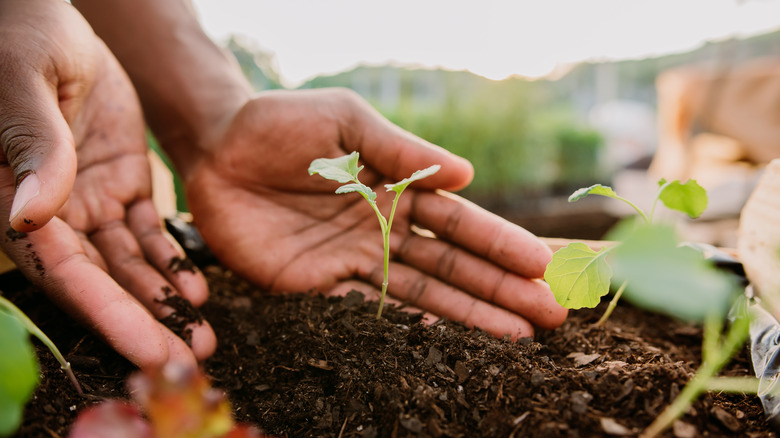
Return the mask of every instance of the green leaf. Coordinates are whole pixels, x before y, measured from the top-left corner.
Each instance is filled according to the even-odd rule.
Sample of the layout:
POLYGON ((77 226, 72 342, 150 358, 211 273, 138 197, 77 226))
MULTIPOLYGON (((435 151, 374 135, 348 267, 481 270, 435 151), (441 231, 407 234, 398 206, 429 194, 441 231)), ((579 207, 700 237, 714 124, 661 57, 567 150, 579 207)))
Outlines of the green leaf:
POLYGON ((348 193, 357 192, 364 196, 370 202, 375 202, 376 197, 376 193, 369 187, 361 183, 354 183, 350 184, 347 184, 338 188, 334 193, 341 194, 348 193))
POLYGON ((718 270, 704 258, 701 253, 689 247, 678 247, 674 229, 665 225, 649 225, 644 224, 636 226, 631 232, 624 231, 626 237, 621 244, 615 248, 611 261, 616 280, 629 282, 624 295, 625 299, 645 309, 663 313, 681 319, 691 321, 703 321, 707 315, 716 312, 725 315, 733 299, 736 288, 733 278, 718 270))
POLYGON ((614 192, 612 188, 608 186, 604 186, 600 184, 596 184, 589 187, 579 189, 572 194, 568 199, 569 202, 575 202, 591 194, 604 196, 616 199, 623 199, 614 192))
POLYGON ((308 171, 309 175, 319 174, 324 178, 342 183, 357 181, 359 172, 363 169, 363 166, 358 166, 359 152, 353 152, 350 154, 335 158, 330 159, 326 158, 320 158, 313 160, 309 167, 308 171))
MULTIPOLYGON (((682 184, 676 180, 668 184, 659 194, 659 198, 668 208, 685 213, 692 218, 696 218, 700 216, 708 206, 708 199, 706 190, 702 187, 694 180, 690 179, 686 183, 682 184)), ((663 178, 659 182, 659 186, 663 187, 667 183, 663 178)))
POLYGON ((0 436, 10 435, 17 430, 20 424, 24 407, 31 396, 38 383, 38 375, 39 371, 37 358, 28 333, 15 317, 4 311, 0 310, 0 371, 0 436))
POLYGON ((434 174, 440 170, 440 165, 436 164, 429 167, 425 169, 415 171, 411 176, 400 181, 394 184, 385 184, 387 191, 394 191, 399 194, 404 191, 407 186, 413 182, 430 176, 434 174))
POLYGON ((601 298, 609 292, 612 270, 606 261, 607 247, 596 252, 583 243, 575 242, 555 252, 545 272, 544 277, 553 292, 557 302, 564 307, 571 309, 586 307, 595 307, 599 303, 601 298))

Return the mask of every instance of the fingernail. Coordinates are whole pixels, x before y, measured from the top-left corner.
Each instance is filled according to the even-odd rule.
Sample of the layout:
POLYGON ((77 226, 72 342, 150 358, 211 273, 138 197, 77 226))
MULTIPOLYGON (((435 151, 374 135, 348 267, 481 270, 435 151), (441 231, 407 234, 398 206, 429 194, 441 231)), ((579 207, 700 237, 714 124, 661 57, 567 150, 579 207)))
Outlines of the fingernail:
POLYGON ((40 183, 39 179, 35 173, 29 172, 22 180, 17 187, 16 193, 12 205, 10 218, 12 221, 29 202, 32 199, 39 194, 40 187, 40 183))

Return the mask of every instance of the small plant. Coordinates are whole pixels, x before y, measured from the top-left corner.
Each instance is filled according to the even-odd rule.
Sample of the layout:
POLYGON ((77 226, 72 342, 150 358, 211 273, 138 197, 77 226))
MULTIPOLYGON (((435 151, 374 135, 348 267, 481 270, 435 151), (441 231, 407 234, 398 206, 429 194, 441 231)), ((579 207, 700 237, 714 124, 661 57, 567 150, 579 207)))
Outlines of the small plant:
POLYGON ((679 245, 673 229, 668 225, 653 224, 654 211, 659 200, 669 208, 682 212, 693 218, 698 217, 707 206, 706 191, 693 180, 685 182, 660 180, 656 198, 649 214, 628 200, 617 195, 610 187, 596 185, 576 191, 569 199, 571 203, 591 194, 605 196, 623 201, 636 210, 642 221, 624 221, 607 235, 617 243, 596 252, 582 242, 575 242, 556 252, 545 273, 545 277, 559 303, 568 308, 595 307, 609 291, 613 276, 622 282, 598 324, 602 324, 609 317, 622 293, 638 306, 685 320, 703 323, 702 364, 690 381, 675 399, 640 436, 647 438, 655 437, 671 426, 674 421, 685 413, 703 391, 757 393, 759 380, 751 377, 716 377, 719 372, 745 342, 749 334, 750 314, 745 296, 735 301, 737 286, 732 277, 718 270, 697 251, 689 246, 679 245), (731 323, 724 333, 724 323, 729 308, 731 323))
POLYGON ((387 191, 394 191, 395 195, 389 215, 386 219, 379 210, 376 203, 376 193, 369 187, 359 182, 358 175, 364 166, 358 166, 359 152, 354 152, 341 157, 331 159, 323 158, 315 159, 310 165, 308 171, 310 175, 318 174, 327 179, 336 181, 345 185, 338 188, 335 193, 340 194, 356 192, 363 196, 368 202, 379 220, 383 240, 384 256, 384 263, 383 280, 379 305, 376 318, 381 318, 385 298, 389 281, 389 266, 390 252, 389 237, 398 201, 402 192, 413 182, 425 178, 434 174, 440 169, 440 165, 434 165, 422 170, 415 171, 411 176, 393 184, 385 184, 387 191))
POLYGON ((21 422, 24 407, 38 384, 38 375, 39 367, 35 352, 29 337, 31 334, 38 338, 53 354, 77 391, 81 394, 82 390, 70 366, 52 341, 17 307, 0 294, 0 353, 0 411, 0 437, 9 435, 17 430, 21 422))
POLYGON ((69 434, 68 438, 89 438, 97 436, 113 436, 149 438, 259 438, 263 435, 255 428, 235 423, 232 417, 230 405, 224 393, 213 388, 205 375, 196 368, 170 362, 158 371, 133 374, 128 381, 128 391, 133 398, 134 404, 112 399, 104 401, 81 412, 77 418, 69 434))
MULTIPOLYGON (((657 202, 662 201, 668 208, 682 212, 693 218, 700 216, 708 204, 706 191, 692 179, 683 184, 678 181, 668 182, 662 179, 649 215, 632 202, 618 195, 609 187, 598 184, 577 190, 569 198, 569 202, 575 202, 589 195, 599 195, 623 201, 637 211, 642 220, 640 224, 622 224, 610 236, 614 238, 627 240, 621 244, 603 247, 597 252, 583 243, 574 242, 556 252, 545 272, 545 279, 550 286, 558 303, 567 308, 595 307, 610 290, 613 274, 613 268, 606 257, 615 251, 614 264, 625 267, 624 273, 641 276, 642 272, 652 272, 656 268, 670 269, 674 272, 679 272, 670 263, 683 263, 682 267, 693 272, 698 272, 705 277, 714 272, 701 263, 694 254, 686 254, 685 249, 677 249, 673 230, 668 226, 652 224, 657 202)), ((628 275, 619 275, 623 279, 610 304, 597 325, 603 324, 609 316, 628 285, 628 275)), ((692 283, 685 282, 686 287, 692 283)), ((648 279, 638 278, 643 281, 648 279)))
POLYGON ((743 295, 733 307, 730 327, 723 333, 724 321, 721 314, 709 313, 704 320, 702 350, 702 364, 696 371, 694 375, 673 401, 640 435, 641 438, 650 438, 658 436, 664 431, 673 425, 674 421, 686 413, 695 400, 705 391, 758 394, 760 379, 753 377, 717 377, 720 370, 725 366, 744 344, 749 335, 751 319, 751 311, 748 307, 748 300, 743 295))

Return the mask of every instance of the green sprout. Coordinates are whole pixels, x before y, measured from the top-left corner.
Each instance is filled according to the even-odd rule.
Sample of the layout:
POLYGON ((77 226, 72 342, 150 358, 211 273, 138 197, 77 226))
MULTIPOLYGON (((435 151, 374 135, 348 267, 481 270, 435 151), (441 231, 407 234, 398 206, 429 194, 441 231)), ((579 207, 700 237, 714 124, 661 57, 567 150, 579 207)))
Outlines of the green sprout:
POLYGON ((675 399, 640 436, 646 438, 658 436, 687 411, 703 391, 757 393, 759 380, 752 377, 716 377, 719 372, 744 343, 747 338, 751 318, 745 296, 734 305, 737 285, 733 277, 718 270, 691 246, 679 245, 672 226, 652 223, 658 200, 670 209, 682 212, 693 218, 700 216, 706 208, 708 202, 706 191, 692 179, 683 184, 678 181, 668 182, 662 179, 649 215, 629 200, 618 195, 609 187, 596 185, 578 190, 568 200, 574 202, 589 195, 599 195, 621 200, 636 210, 641 221, 622 221, 607 237, 617 243, 595 251, 582 242, 574 242, 556 252, 546 270, 545 277, 559 304, 568 308, 595 307, 609 291, 613 276, 621 283, 606 311, 596 324, 602 325, 612 312, 623 292, 637 306, 685 320, 703 323, 702 365, 675 399), (731 325, 724 331, 724 321, 731 307, 731 325))
POLYGON ((17 307, 0 294, 0 349, 3 353, 0 357, 0 436, 5 436, 14 432, 20 425, 23 410, 38 382, 38 373, 39 367, 32 344, 29 339, 30 333, 38 338, 52 353, 58 361, 80 395, 82 390, 70 366, 52 341, 17 307))
POLYGON ((723 318, 719 315, 712 313, 704 319, 702 349, 702 363, 690 380, 673 401, 640 435, 640 438, 651 438, 656 437, 673 425, 674 421, 685 414, 696 399, 704 392, 708 391, 712 392, 745 393, 758 394, 760 389, 760 379, 747 376, 743 377, 739 376, 727 377, 717 375, 720 371, 740 349, 748 338, 752 314, 747 298, 743 296, 734 306, 733 319, 727 330, 723 330, 723 318))
MULTIPOLYGON (((669 305, 693 296, 687 288, 702 289, 701 285, 723 284, 717 288, 720 297, 731 296, 731 285, 721 281, 723 275, 707 264, 692 248, 678 247, 674 231, 670 226, 654 224, 653 218, 659 199, 668 208, 685 213, 692 218, 700 216, 706 208, 708 201, 706 192, 694 179, 684 183, 662 180, 649 214, 632 202, 618 195, 612 188, 598 184, 575 191, 569 198, 569 202, 575 202, 589 195, 598 195, 620 200, 635 209, 642 220, 638 223, 621 224, 610 234, 619 244, 603 247, 597 251, 580 242, 574 242, 556 252, 545 272, 545 279, 549 284, 558 303, 567 308, 595 307, 610 290, 613 276, 621 280, 620 285, 603 316, 596 324, 601 326, 610 315, 624 292, 632 296, 634 301, 644 301, 645 307, 655 308, 660 307, 667 308, 683 319, 697 319, 700 305, 694 298, 678 305, 669 305), (632 287, 627 290, 630 278, 632 287), (609 254, 611 263, 606 259, 609 254)), ((722 306, 723 300, 705 300, 722 306)))
POLYGON ((346 185, 338 188, 335 193, 340 194, 356 192, 363 196, 368 202, 379 220, 383 240, 384 258, 383 280, 379 305, 376 318, 381 318, 385 298, 389 282, 389 270, 390 250, 389 237, 398 201, 402 192, 413 182, 431 176, 440 169, 440 165, 434 165, 422 170, 415 171, 411 176, 393 184, 385 184, 386 191, 394 191, 395 195, 389 215, 386 219, 379 210, 376 203, 376 193, 369 187, 361 183, 358 178, 358 174, 365 166, 358 166, 359 152, 353 152, 347 155, 333 159, 321 158, 313 160, 308 170, 309 175, 317 174, 329 180, 333 180, 346 185))

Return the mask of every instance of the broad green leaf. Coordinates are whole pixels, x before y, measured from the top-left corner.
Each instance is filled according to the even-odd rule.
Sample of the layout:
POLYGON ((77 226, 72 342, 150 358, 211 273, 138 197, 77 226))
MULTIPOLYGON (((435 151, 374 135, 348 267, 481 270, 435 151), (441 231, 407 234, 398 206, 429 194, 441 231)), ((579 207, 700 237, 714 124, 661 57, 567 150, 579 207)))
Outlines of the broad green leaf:
POLYGON ((609 292, 612 270, 605 260, 608 249, 604 248, 596 252, 583 243, 575 242, 555 252, 550 263, 547 267, 544 276, 559 304, 570 309, 576 309, 584 307, 595 307, 599 303, 601 298, 609 292))
POLYGON ((394 191, 399 194, 404 191, 407 186, 413 182, 430 176, 434 174, 439 170, 441 166, 437 164, 438 165, 433 165, 425 169, 415 171, 411 176, 400 181, 394 184, 385 184, 387 191, 394 191))
POLYGON ((572 194, 568 199, 569 202, 575 202, 591 194, 604 196, 616 199, 623 199, 614 192, 612 188, 608 186, 604 186, 600 184, 596 184, 589 187, 579 189, 572 194))
POLYGON ((28 333, 15 317, 0 309, 0 393, 0 436, 10 435, 17 430, 20 424, 24 407, 38 383, 38 365, 37 358, 28 333))
POLYGON ((358 174, 363 168, 363 166, 358 166, 359 152, 353 152, 350 154, 335 158, 320 158, 313 160, 309 167, 308 171, 309 175, 319 174, 324 178, 342 183, 346 183, 358 180, 358 174))
POLYGON ((642 224, 626 234, 624 240, 614 251, 611 260, 616 280, 629 282, 623 297, 634 304, 649 310, 664 313, 680 319, 691 321, 702 321, 709 313, 716 312, 725 315, 733 299, 736 288, 732 277, 718 270, 703 257, 701 253, 689 247, 678 247, 674 229, 665 225, 646 225, 642 224))
MULTIPOLYGON (((659 194, 659 198, 668 208, 685 213, 692 218, 696 218, 700 216, 708 206, 708 199, 706 191, 695 180, 691 179, 683 184, 676 180, 668 184, 659 194)), ((666 184, 666 180, 662 179, 659 182, 659 186, 666 184)))
POLYGON ((364 196, 371 202, 375 202, 376 197, 376 193, 369 187, 361 183, 354 183, 350 184, 347 184, 338 188, 334 193, 341 194, 348 193, 357 192, 364 196))

